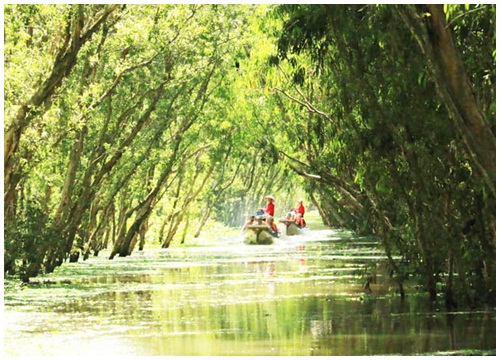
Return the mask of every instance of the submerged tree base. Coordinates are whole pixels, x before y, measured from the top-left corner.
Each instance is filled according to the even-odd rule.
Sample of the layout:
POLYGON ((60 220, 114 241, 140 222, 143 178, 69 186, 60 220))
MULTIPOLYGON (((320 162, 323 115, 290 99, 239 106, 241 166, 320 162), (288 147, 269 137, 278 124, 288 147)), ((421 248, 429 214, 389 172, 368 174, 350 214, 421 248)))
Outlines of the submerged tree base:
POLYGON ((243 244, 239 232, 231 238, 220 237, 217 244, 174 247, 170 249, 148 249, 114 261, 108 261, 109 250, 103 251, 102 257, 90 257, 86 263, 67 263, 29 284, 20 285, 11 277, 6 278, 4 286, 4 325, 5 355, 84 355, 197 356, 242 356, 269 355, 273 356, 464 355, 495 355, 495 311, 491 308, 446 312, 441 296, 437 302, 431 302, 422 288, 416 287, 413 278, 407 281, 408 296, 403 302, 396 293, 397 288, 384 267, 380 267, 371 294, 364 294, 362 275, 367 263, 384 261, 379 242, 373 238, 350 237, 342 232, 312 230, 302 235, 275 239, 274 245, 248 246, 243 244))

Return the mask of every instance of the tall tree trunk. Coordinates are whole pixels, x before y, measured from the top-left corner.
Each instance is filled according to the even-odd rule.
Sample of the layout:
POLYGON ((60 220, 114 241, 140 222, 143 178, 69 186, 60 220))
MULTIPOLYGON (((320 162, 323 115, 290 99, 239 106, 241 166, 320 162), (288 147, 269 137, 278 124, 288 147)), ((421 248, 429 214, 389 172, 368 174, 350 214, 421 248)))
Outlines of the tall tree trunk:
POLYGON ((317 208, 321 218, 322 218, 324 225, 329 226, 333 226, 334 224, 332 220, 333 217, 337 222, 338 226, 343 226, 341 219, 337 218, 335 212, 336 211, 330 211, 326 210, 323 206, 323 202, 320 203, 314 196, 313 194, 309 194, 311 201, 316 208, 317 208))
POLYGON ((196 175, 194 180, 190 179, 191 183, 191 187, 181 209, 174 215, 175 221, 170 227, 166 238, 163 242, 162 247, 164 248, 168 248, 176 233, 180 224, 184 218, 190 204, 203 189, 206 183, 212 174, 215 168, 216 163, 214 161, 211 166, 207 172, 199 187, 193 192, 193 186, 195 183, 196 178, 199 173, 196 175))
MULTIPOLYGON (((154 112, 164 90, 166 81, 160 84, 157 88, 152 90, 153 94, 151 102, 146 110, 138 120, 134 127, 120 145, 117 151, 113 154, 109 160, 102 164, 101 168, 96 172, 94 167, 89 167, 86 172, 82 186, 82 192, 77 201, 73 206, 65 224, 65 242, 64 251, 69 252, 73 245, 74 239, 81 223, 82 218, 86 214, 103 179, 118 163, 122 157, 124 152, 136 137, 140 131, 148 122, 152 113, 154 112), (91 184, 90 180, 93 177, 91 184)), ((94 156, 97 157, 96 153, 94 156)))
MULTIPOLYGON (((218 190, 214 200, 207 206, 203 215, 199 223, 196 231, 193 238, 198 238, 200 235, 202 230, 209 218, 212 211, 214 207, 222 197, 226 191, 234 182, 241 166, 244 160, 245 159, 241 159, 237 167, 234 172, 232 177, 230 181, 229 181, 222 187, 218 190)), ((220 186, 223 180, 224 175, 225 171, 225 166, 220 175, 220 181, 216 185, 216 187, 220 186)), ((225 155, 223 162, 225 164, 230 154, 229 150, 225 155)))
POLYGON ((144 201, 138 206, 136 219, 123 238, 119 237, 115 243, 109 258, 112 259, 118 254, 121 256, 126 256, 130 255, 132 249, 131 244, 135 235, 139 230, 143 223, 149 216, 153 209, 152 205, 157 196, 171 174, 176 160, 182 138, 182 137, 179 133, 175 140, 174 148, 167 165, 160 176, 153 190, 148 195, 144 201))
POLYGON ((70 155, 65 180, 61 194, 61 197, 58 208, 54 217, 54 225, 59 228, 61 220, 66 218, 65 214, 68 212, 71 205, 71 197, 73 193, 73 188, 75 183, 77 171, 83 150, 84 140, 87 133, 87 127, 85 126, 80 130, 79 130, 74 141, 70 155))
POLYGON ((496 139, 494 133, 487 123, 478 101, 474 95, 473 90, 465 69, 464 63, 455 43, 451 27, 447 24, 443 6, 439 4, 426 5, 430 16, 426 17, 419 15, 412 4, 398 7, 399 12, 418 42, 423 52, 428 58, 429 65, 434 77, 439 95, 447 109, 457 135, 470 156, 472 163, 484 180, 492 194, 496 197, 496 139))
MULTIPOLYGON (((107 7, 97 14, 95 19, 91 19, 93 25, 84 29, 88 29, 83 32, 84 12, 80 9, 75 10, 70 18, 64 40, 63 45, 59 50, 56 56, 52 70, 48 76, 34 92, 31 97, 21 104, 11 124, 5 129, 4 136, 4 205, 6 209, 12 208, 11 201, 15 200, 15 196, 11 193, 16 191, 15 183, 11 178, 17 162, 15 155, 19 147, 22 135, 25 130, 31 123, 34 118, 42 115, 50 106, 50 98, 60 86, 62 82, 71 72, 76 63, 78 54, 83 45, 92 38, 92 35, 98 31, 108 18, 120 5, 112 5, 107 7), (43 110, 43 105, 46 105, 43 110)), ((84 5, 76 5, 81 8, 84 5)))

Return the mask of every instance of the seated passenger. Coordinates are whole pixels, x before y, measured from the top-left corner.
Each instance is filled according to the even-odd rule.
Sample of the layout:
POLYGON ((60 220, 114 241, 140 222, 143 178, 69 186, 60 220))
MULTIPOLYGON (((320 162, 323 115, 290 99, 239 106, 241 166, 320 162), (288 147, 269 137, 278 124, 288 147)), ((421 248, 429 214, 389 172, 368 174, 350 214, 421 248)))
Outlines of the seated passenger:
POLYGON ((303 199, 300 199, 298 200, 299 204, 298 208, 296 210, 297 215, 296 218, 300 221, 296 222, 301 228, 307 227, 304 219, 305 209, 304 205, 303 204, 303 199))
POLYGON ((255 220, 255 216, 253 215, 251 215, 248 221, 247 221, 242 229, 242 232, 244 232, 247 228, 249 225, 253 225, 253 224, 255 220))
POLYGON ((267 219, 267 223, 270 228, 271 235, 275 237, 279 237, 280 234, 276 224, 274 222, 274 218, 271 216, 270 215, 267 219))
POLYGON ((296 225, 300 228, 305 228, 306 226, 306 224, 300 213, 297 213, 295 217, 295 221, 296 225))
POLYGON ((268 203, 266 209, 258 209, 260 210, 264 210, 265 212, 266 217, 274 217, 274 210, 275 206, 274 203, 275 199, 272 195, 268 195, 264 198, 268 203))

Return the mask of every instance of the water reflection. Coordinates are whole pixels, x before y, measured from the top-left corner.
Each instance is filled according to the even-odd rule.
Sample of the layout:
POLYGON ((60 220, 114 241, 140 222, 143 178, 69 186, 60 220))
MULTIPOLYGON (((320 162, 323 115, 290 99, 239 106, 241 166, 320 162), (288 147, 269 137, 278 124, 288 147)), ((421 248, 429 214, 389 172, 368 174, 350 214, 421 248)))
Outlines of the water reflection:
POLYGON ((36 355, 106 354, 151 355, 356 355, 413 354, 462 349, 495 349, 495 311, 444 313, 442 308, 416 295, 411 296, 404 302, 386 290, 384 296, 365 296, 360 281, 360 271, 370 259, 381 255, 376 243, 369 241, 313 240, 280 242, 274 246, 260 247, 225 246, 206 248, 186 248, 169 251, 147 251, 132 257, 112 262, 96 259, 80 264, 69 264, 52 274, 52 278, 72 279, 70 285, 33 286, 20 291, 10 288, 5 297, 6 326, 5 339, 5 354, 36 355))

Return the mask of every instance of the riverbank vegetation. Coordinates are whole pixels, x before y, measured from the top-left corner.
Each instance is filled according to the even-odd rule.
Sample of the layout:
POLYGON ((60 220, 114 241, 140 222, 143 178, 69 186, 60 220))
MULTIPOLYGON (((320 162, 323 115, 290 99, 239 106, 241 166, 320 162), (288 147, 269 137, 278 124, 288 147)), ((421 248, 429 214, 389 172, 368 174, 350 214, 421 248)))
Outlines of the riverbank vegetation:
POLYGON ((379 237, 403 298, 405 278, 416 275, 432 299, 443 294, 449 307, 495 303, 495 197, 495 133, 496 5, 118 5, 5 5, 4 88, 4 272, 26 281, 42 272, 50 272, 66 261, 78 261, 110 248, 110 258, 129 255, 146 246, 166 248, 200 235, 208 221, 240 227, 248 213, 263 205, 263 196, 271 192, 277 199, 277 216, 284 215, 302 194, 320 213, 325 224, 379 237))

